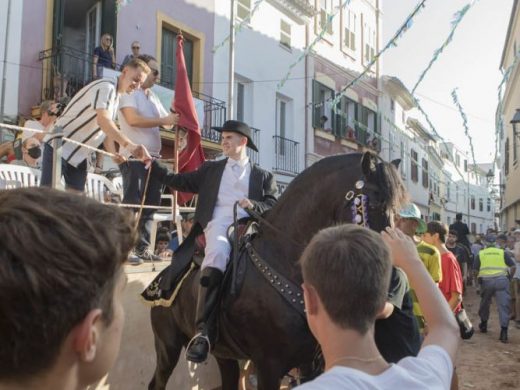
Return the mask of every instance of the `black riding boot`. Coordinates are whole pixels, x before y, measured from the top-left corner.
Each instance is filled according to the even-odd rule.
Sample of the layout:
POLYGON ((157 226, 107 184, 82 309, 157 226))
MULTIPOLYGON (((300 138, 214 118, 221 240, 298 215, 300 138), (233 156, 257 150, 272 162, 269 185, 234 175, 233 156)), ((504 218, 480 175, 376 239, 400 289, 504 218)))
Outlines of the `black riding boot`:
POLYGON ((219 288, 224 274, 218 269, 207 266, 201 273, 196 312, 196 319, 197 333, 190 342, 186 354, 187 360, 197 363, 205 362, 208 353, 215 340, 215 323, 219 288))

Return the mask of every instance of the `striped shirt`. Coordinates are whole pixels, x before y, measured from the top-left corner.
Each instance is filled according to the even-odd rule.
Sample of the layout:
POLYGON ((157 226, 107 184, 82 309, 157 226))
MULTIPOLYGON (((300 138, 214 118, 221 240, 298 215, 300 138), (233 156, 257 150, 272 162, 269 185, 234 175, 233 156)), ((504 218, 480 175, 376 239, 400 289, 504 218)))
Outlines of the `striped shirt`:
MULTIPOLYGON (((117 92, 117 79, 109 79, 107 78, 94 81, 82 88, 72 99, 61 116, 57 120, 54 126, 63 128, 64 137, 98 148, 104 141, 106 134, 102 131, 97 122, 97 109, 104 109, 108 110, 110 116, 114 121, 119 101, 119 95, 117 92)), ((63 159, 72 166, 76 167, 88 157, 92 150, 70 142, 63 140, 62 155, 63 159)))

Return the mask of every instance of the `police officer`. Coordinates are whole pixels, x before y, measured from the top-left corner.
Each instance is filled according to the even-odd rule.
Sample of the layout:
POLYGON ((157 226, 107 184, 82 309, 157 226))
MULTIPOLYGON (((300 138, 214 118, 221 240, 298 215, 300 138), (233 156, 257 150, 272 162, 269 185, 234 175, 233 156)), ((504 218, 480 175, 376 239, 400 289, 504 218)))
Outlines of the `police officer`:
POLYGON ((499 340, 506 344, 508 340, 508 324, 510 317, 510 304, 511 300, 509 288, 509 267, 514 266, 514 261, 510 254, 502 249, 495 247, 496 237, 489 233, 485 238, 487 248, 480 251, 475 260, 474 267, 481 285, 481 300, 479 310, 479 316, 481 320, 479 328, 482 333, 487 333, 487 324, 489 317, 489 309, 492 297, 496 295, 496 302, 497 304, 501 329, 499 340))

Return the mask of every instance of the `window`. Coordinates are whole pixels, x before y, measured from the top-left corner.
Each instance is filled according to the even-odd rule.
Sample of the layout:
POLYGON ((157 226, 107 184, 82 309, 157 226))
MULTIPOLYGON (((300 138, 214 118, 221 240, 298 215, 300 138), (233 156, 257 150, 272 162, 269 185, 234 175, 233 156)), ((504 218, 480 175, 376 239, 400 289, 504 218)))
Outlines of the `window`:
POLYGON ((448 215, 447 220, 448 225, 452 224, 451 223, 451 217, 449 216, 448 215))
POLYGON ((423 158, 421 162, 422 164, 422 184, 424 188, 428 188, 429 182, 428 162, 423 158))
MULTIPOLYGON (((163 27, 162 30, 161 55, 161 84, 168 88, 173 89, 175 88, 175 84, 177 67, 176 63, 177 37, 177 33, 167 28, 163 27)), ((184 53, 188 77, 191 86, 193 79, 194 47, 194 41, 185 36, 184 37, 184 53)))
POLYGON ((391 99, 390 102, 390 107, 393 112, 395 109, 395 103, 394 99, 391 99))
POLYGON ((343 45, 347 50, 354 51, 356 50, 356 15, 353 11, 348 8, 345 8, 343 14, 343 34, 342 41, 343 45))
POLYGON ((510 155, 509 146, 509 138, 507 138, 505 144, 504 163, 504 169, 505 175, 508 175, 509 171, 509 153, 510 155))
POLYGON ((481 211, 482 213, 483 209, 483 199, 481 198, 479 198, 479 211, 481 211))
POLYGON ((512 146, 513 152, 513 163, 516 164, 517 160, 517 136, 515 132, 513 135, 513 148, 512 146))
POLYGON ((319 25, 320 31, 326 28, 326 34, 333 35, 333 29, 332 22, 327 25, 328 19, 329 21, 329 16, 333 14, 333 0, 319 0, 319 25))
MULTIPOLYGON (((286 101, 278 98, 276 100, 276 135, 286 139, 287 121, 287 105, 288 105, 286 101)), ((280 142, 278 153, 281 155, 285 155, 285 142, 280 142)))
POLYGON ((364 25, 364 43, 365 41, 364 50, 364 56, 363 56, 365 63, 371 62, 375 56, 376 38, 376 34, 375 29, 371 27, 366 23, 364 25))
POLYGON ((491 199, 489 198, 487 198, 487 212, 490 212, 491 210, 491 199))
POLYGON ((458 154, 456 154, 456 166, 459 167, 460 167, 460 155, 458 154))
POLYGON ((448 182, 446 186, 448 187, 446 187, 447 189, 447 194, 446 196, 448 201, 450 201, 450 190, 451 184, 448 182))
POLYGON ((236 11, 236 19, 237 19, 241 21, 248 19, 250 17, 251 9, 251 0, 237 0, 236 3, 237 6, 236 11))
POLYGON ((244 117, 245 97, 245 84, 240 82, 237 82, 236 93, 236 114, 237 120, 241 121, 245 121, 244 117))
POLYGON ((356 132, 357 140, 364 144, 368 144, 369 141, 376 138, 376 134, 379 134, 377 123, 377 113, 366 107, 362 106, 361 109, 361 119, 360 117, 361 126, 357 126, 356 132))
POLYGON ((401 162, 400 167, 401 165, 401 174, 404 180, 405 178, 406 180, 406 163, 405 146, 403 141, 401 139, 400 144, 400 154, 401 162))
POLYGON ((468 162, 466 158, 464 161, 464 172, 467 172, 468 170, 468 162))
POLYGON ((410 154, 411 156, 411 177, 412 181, 417 182, 418 182, 418 155, 416 151, 412 149, 411 150, 410 154))
POLYGON ((476 223, 473 223, 472 221, 471 226, 471 232, 472 234, 476 234, 476 223))
POLYGON ((358 120, 358 105, 355 101, 344 96, 341 100, 340 104, 339 117, 339 124, 338 135, 342 137, 346 137, 348 139, 356 139, 356 124, 358 120))
POLYGON ((334 115, 331 102, 334 96, 334 91, 322 84, 314 80, 313 83, 313 127, 321 130, 332 132, 334 125, 332 119, 334 115))
POLYGON ((280 22, 280 43, 284 46, 288 48, 291 48, 291 25, 282 19, 280 22))
POLYGON ((471 195, 470 200, 470 202, 471 210, 475 210, 475 199, 474 195, 471 195))

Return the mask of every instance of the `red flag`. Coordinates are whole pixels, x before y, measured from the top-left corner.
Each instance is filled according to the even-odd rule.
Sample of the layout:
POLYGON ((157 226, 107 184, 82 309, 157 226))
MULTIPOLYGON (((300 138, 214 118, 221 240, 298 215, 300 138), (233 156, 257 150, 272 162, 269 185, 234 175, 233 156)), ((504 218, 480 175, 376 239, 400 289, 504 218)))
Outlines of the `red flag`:
MULTIPOLYGON (((187 144, 185 148, 179 152, 178 171, 181 173, 195 171, 205 160, 204 153, 201 144, 201 133, 193 98, 188 78, 183 50, 183 38, 181 34, 177 34, 177 48, 176 55, 177 69, 174 100, 171 107, 180 115, 178 126, 185 129, 187 133, 187 144)), ((183 204, 190 200, 194 194, 178 192, 178 203, 183 204)))

